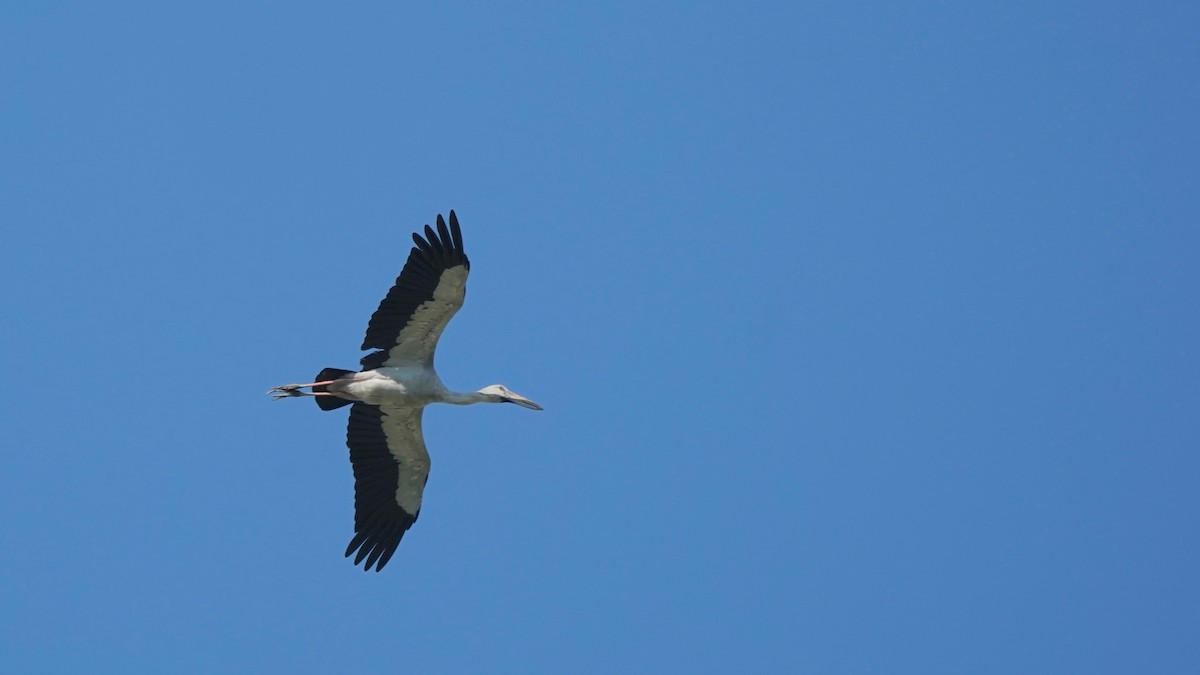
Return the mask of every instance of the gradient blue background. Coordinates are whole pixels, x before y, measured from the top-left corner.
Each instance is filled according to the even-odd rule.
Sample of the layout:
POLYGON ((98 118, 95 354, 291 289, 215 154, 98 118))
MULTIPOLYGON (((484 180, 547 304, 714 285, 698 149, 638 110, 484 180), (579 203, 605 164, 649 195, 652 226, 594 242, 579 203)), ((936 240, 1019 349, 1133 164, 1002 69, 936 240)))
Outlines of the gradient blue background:
POLYGON ((1200 322, 1200 67, 1200 12, 1194 3, 935 3, 639 2, 605 3, 109 3, 7 2, 0 11, 0 282, 3 443, 0 466, 0 664, 6 672, 985 673, 1193 673, 1200 669, 1200 322), (414 229, 454 207, 474 266, 466 306, 444 335, 437 366, 449 386, 468 390, 499 381, 545 405, 544 414, 504 405, 430 409, 425 422, 434 465, 421 518, 383 574, 364 574, 341 557, 352 528, 352 479, 344 445, 345 412, 322 413, 307 401, 270 402, 267 387, 306 380, 324 366, 354 367, 367 319, 401 268, 414 229))

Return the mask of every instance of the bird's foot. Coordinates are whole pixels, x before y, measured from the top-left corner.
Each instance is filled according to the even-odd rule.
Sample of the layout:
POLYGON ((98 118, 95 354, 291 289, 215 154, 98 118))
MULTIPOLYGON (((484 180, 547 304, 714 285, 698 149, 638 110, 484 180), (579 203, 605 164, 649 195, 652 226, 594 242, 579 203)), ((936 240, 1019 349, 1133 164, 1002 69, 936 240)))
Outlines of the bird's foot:
POLYGON ((272 388, 267 393, 271 395, 274 400, 278 400, 282 398, 291 397, 304 396, 306 393, 299 390, 304 386, 297 384, 291 384, 272 388))

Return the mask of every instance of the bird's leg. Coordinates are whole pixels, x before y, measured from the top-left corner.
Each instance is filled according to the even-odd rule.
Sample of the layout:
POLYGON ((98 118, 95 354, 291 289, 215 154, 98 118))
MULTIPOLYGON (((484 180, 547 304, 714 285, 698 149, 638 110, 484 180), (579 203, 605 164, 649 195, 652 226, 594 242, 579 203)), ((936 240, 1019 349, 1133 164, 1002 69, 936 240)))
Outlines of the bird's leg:
POLYGON ((272 395, 272 398, 276 400, 287 397, 310 396, 326 396, 333 395, 328 392, 308 392, 300 391, 301 389, 321 385, 327 386, 333 382, 333 380, 324 381, 304 384, 292 384, 275 387, 268 391, 267 393, 272 395))

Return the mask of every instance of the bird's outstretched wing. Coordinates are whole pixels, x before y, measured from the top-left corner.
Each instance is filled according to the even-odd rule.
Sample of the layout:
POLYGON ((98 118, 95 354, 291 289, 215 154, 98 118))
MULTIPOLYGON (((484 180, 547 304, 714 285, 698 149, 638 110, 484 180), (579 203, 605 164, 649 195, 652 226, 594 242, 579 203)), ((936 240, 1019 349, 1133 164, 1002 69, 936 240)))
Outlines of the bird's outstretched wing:
POLYGON ((445 326, 462 305, 465 297, 465 285, 469 270, 469 262, 463 250, 462 234, 455 214, 452 209, 449 214, 449 224, 438 214, 436 231, 426 224, 424 239, 418 234, 413 235, 415 244, 400 275, 371 318, 362 346, 364 350, 379 349, 360 360, 364 370, 382 366, 417 365, 428 367, 432 365, 437 342, 445 326))
POLYGON ((348 557, 357 551, 354 562, 357 566, 365 560, 364 570, 381 570, 391 558, 405 533, 416 521, 419 515, 423 491, 429 472, 430 464, 421 429, 422 408, 383 408, 359 402, 353 405, 349 418, 347 439, 355 480, 355 534, 344 553, 348 557))

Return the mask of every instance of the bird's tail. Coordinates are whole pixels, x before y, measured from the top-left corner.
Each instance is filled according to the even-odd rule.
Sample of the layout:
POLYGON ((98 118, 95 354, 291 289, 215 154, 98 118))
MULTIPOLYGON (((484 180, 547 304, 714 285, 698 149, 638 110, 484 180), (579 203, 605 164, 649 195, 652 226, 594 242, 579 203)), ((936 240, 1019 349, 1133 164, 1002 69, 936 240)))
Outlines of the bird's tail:
MULTIPOLYGON (((314 399, 321 410, 333 410, 352 403, 352 401, 340 398, 336 396, 315 396, 314 399)), ((345 370, 334 368, 324 368, 316 377, 313 381, 318 382, 337 379, 346 375, 351 374, 356 371, 345 370)), ((317 385, 311 388, 314 393, 327 391, 327 385, 317 385)))

